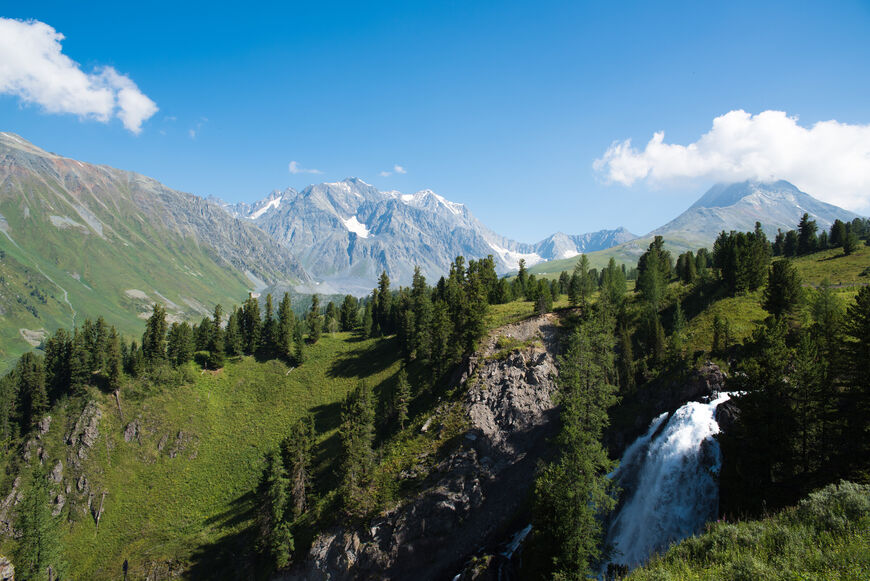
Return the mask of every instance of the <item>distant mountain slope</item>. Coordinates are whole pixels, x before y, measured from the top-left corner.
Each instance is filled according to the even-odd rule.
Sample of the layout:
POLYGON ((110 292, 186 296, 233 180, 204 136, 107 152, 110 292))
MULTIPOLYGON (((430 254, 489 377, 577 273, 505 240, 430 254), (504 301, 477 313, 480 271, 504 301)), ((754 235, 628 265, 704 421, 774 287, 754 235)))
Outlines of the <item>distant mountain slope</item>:
MULTIPOLYGON (((820 201, 786 181, 781 180, 774 182, 763 182, 751 181, 713 186, 684 212, 674 219, 644 236, 591 254, 590 259, 594 265, 604 265, 611 256, 621 263, 635 263, 656 235, 662 235, 667 246, 672 252, 679 253, 703 247, 711 247, 720 231, 751 231, 759 221, 770 240, 774 239, 778 229, 785 231, 796 228, 803 214, 807 213, 817 222, 819 229, 829 229, 835 219, 850 221, 859 216, 852 212, 820 201)), ((532 268, 531 272, 546 273, 572 269, 576 259, 549 262, 532 268)))
POLYGON ((433 280, 447 273, 450 264, 458 254, 474 260, 493 254, 498 272, 506 272, 516 269, 520 258, 530 264, 607 247, 635 237, 624 229, 572 236, 558 233, 536 244, 519 243, 493 232, 474 217, 465 205, 449 201, 430 190, 409 194, 392 191, 383 192, 355 177, 340 182, 311 185, 300 192, 294 190, 276 191, 254 204, 224 205, 228 212, 251 220, 292 251, 313 276, 328 283, 321 293, 342 290, 363 293, 371 289, 381 271, 385 270, 395 282, 409 285, 415 264, 419 265, 427 278, 433 280))
POLYGON ((650 236, 659 235, 694 242, 700 245, 711 244, 722 230, 751 231, 756 221, 760 222, 768 237, 772 239, 779 228, 785 231, 795 228, 804 213, 808 213, 817 223, 820 229, 829 229, 836 218, 850 221, 859 215, 833 205, 822 202, 803 192, 787 181, 782 180, 769 183, 750 181, 731 184, 719 184, 711 188, 696 202, 678 217, 650 233, 650 236))
POLYGON ((0 132, 0 248, 5 253, 0 265, 6 286, 0 286, 0 309, 18 314, 15 318, 0 318, 0 361, 30 347, 23 335, 34 337, 62 326, 100 315, 121 323, 123 332, 141 333, 140 317, 154 300, 163 302, 175 317, 197 317, 213 308, 215 302, 238 302, 248 289, 283 280, 306 283, 310 278, 289 251, 247 221, 231 218, 219 205, 169 188, 150 178, 135 173, 83 163, 44 151, 13 134, 0 132), (30 300, 35 311, 20 312, 21 300, 30 300))

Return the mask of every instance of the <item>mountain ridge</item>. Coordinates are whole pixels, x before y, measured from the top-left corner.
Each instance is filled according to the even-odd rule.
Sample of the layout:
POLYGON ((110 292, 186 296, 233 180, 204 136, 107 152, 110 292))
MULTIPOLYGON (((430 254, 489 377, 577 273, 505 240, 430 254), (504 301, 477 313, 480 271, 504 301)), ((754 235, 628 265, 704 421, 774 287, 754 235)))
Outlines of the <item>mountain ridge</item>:
POLYGON ((249 219, 293 251, 307 270, 336 290, 368 292, 382 270, 401 284, 409 284, 414 265, 419 265, 424 275, 431 280, 446 274, 455 256, 462 255, 470 260, 493 255, 498 273, 505 273, 516 269, 520 258, 530 265, 557 257, 563 257, 608 247, 636 237, 624 228, 573 235, 558 232, 536 243, 522 243, 498 234, 479 221, 464 204, 451 201, 429 189, 406 194, 395 190, 381 191, 358 178, 347 178, 341 181, 312 184, 298 191, 292 188, 276 190, 254 203, 222 204, 231 215, 249 219))

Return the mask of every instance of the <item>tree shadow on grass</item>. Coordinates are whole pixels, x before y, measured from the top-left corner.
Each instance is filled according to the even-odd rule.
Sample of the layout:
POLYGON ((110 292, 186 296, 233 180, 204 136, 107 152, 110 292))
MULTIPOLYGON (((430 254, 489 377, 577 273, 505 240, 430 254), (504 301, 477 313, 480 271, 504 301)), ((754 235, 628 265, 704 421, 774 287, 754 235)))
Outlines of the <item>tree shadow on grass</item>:
POLYGON ((198 547, 191 556, 192 564, 185 573, 185 578, 196 580, 239 579, 259 579, 267 570, 269 565, 254 549, 256 542, 256 531, 254 524, 257 507, 255 491, 249 491, 233 501, 227 510, 206 520, 206 525, 222 530, 228 529, 232 531, 214 542, 198 547), (236 530, 247 523, 241 530, 236 530))
POLYGON ((338 357, 330 367, 327 373, 329 377, 339 378, 364 377, 380 372, 389 367, 396 360, 398 349, 398 342, 394 337, 375 342, 372 346, 352 350, 338 357))

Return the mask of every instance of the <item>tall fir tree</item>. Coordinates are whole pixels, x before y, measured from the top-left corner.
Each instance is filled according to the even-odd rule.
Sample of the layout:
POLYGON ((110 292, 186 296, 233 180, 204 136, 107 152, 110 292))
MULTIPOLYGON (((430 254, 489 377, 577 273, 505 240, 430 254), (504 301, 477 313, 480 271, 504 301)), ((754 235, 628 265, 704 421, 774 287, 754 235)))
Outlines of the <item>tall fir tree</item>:
POLYGON ((372 490, 374 471, 374 455, 373 451, 375 410, 374 395, 371 388, 364 380, 345 399, 342 411, 342 423, 339 431, 342 445, 341 471, 342 475, 341 494, 345 509, 349 515, 359 517, 369 514, 374 507, 375 498, 372 490))
POLYGON ((16 579, 64 579, 66 567, 61 542, 61 532, 59 519, 51 515, 51 492, 46 470, 35 463, 32 473, 31 486, 25 491, 23 499, 16 508, 16 517, 15 530, 20 533, 15 553, 15 569, 16 579))

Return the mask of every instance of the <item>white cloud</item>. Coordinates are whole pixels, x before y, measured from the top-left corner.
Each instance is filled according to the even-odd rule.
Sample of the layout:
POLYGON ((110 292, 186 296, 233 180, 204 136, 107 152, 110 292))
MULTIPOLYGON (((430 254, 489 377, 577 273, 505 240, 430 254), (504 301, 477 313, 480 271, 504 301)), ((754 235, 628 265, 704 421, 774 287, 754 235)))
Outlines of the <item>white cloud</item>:
POLYGON ((139 135, 143 123, 158 111, 156 104, 139 90, 131 79, 108 66, 98 68, 92 73, 84 73, 78 64, 62 53, 61 42, 65 37, 49 25, 35 20, 28 21, 0 18, 0 93, 16 96, 24 103, 41 105, 48 113, 70 113, 105 123, 117 116, 127 130, 139 135))
POLYGON ((317 169, 308 169, 301 167, 297 161, 291 161, 289 164, 288 169, 291 174, 309 173, 310 174, 322 174, 323 172, 317 169))
POLYGON ((394 165, 392 171, 387 170, 379 172, 380 177, 388 177, 394 173, 397 174, 406 174, 407 170, 402 166, 398 165, 394 165))
POLYGON ((810 127, 799 126, 798 119, 780 111, 765 111, 755 116, 738 109, 714 119, 712 129, 693 143, 686 145, 664 143, 664 131, 656 132, 642 151, 632 147, 631 139, 613 143, 600 159, 595 160, 593 166, 596 171, 603 173, 607 181, 630 185, 641 180, 654 185, 666 185, 688 180, 720 181, 765 180, 786 179, 816 198, 856 211, 870 211, 870 125, 853 125, 831 121, 818 122, 810 127))

